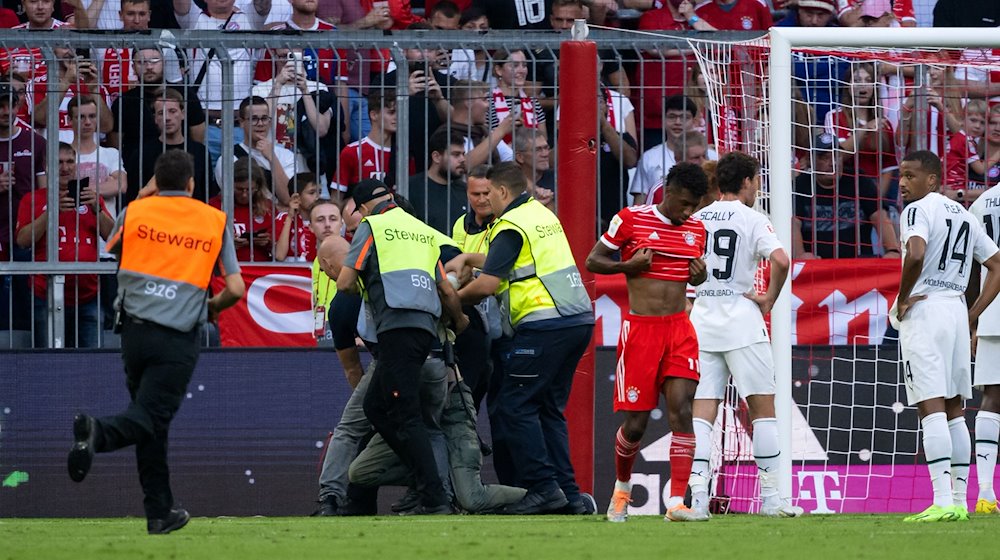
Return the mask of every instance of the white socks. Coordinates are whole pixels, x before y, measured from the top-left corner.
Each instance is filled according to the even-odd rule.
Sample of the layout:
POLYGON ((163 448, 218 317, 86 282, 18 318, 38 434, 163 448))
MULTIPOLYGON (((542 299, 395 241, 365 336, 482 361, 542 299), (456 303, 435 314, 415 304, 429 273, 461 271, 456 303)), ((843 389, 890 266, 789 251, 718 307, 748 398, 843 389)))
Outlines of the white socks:
POLYGON ((1000 414, 984 411, 979 411, 976 417, 975 424, 975 437, 976 469, 979 488, 978 498, 994 502, 996 498, 993 488, 993 482, 998 449, 998 440, 1000 440, 1000 414))
POLYGON ((693 417, 693 424, 696 443, 689 485, 693 494, 700 493, 707 493, 710 474, 710 460, 713 440, 712 436, 713 424, 703 419, 693 417))
POLYGON ((777 497, 779 492, 778 483, 781 478, 779 471, 779 462, 780 451, 778 439, 778 430, 775 418, 758 418, 752 422, 753 428, 752 445, 761 485, 761 497, 764 501, 777 497))
POLYGON ((967 494, 968 480, 970 468, 971 439, 964 415, 953 419, 948 422, 952 448, 951 461, 952 496, 954 505, 959 505, 967 508, 967 494))
POLYGON ((951 469, 952 445, 948 421, 944 412, 930 414, 921 419, 923 430, 923 442, 926 460, 930 474, 934 493, 934 504, 943 507, 947 507, 953 505, 951 469))

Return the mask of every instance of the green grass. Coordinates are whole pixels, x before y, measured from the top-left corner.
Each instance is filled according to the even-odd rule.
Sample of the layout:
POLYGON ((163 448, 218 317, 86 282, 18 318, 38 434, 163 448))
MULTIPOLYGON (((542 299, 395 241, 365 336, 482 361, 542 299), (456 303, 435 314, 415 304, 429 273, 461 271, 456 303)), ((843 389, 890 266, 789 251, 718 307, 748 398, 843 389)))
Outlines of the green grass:
POLYGON ((668 524, 659 517, 634 517, 624 524, 609 524, 601 518, 464 516, 408 518, 194 518, 185 529, 167 536, 146 536, 144 519, 0 519, 0 560, 99 559, 254 559, 369 558, 404 560, 412 558, 501 560, 509 558, 631 560, 645 558, 730 558, 734 559, 787 558, 814 560, 821 558, 955 558, 992 549, 1000 518, 976 517, 965 523, 903 524, 901 516, 815 516, 785 521, 732 515, 699 524, 668 524))

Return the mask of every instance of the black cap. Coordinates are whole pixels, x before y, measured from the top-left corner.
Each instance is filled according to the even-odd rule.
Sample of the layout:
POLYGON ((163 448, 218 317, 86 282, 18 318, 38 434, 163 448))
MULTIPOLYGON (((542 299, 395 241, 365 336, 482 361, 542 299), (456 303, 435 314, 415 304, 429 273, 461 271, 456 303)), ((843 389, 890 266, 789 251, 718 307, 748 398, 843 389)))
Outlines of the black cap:
POLYGON ((377 179, 364 179, 356 184, 353 189, 352 197, 356 206, 355 211, 357 212, 361 205, 368 202, 391 194, 390 190, 385 183, 377 179))
POLYGON ((827 151, 831 151, 839 147, 839 143, 833 135, 827 132, 820 133, 814 137, 812 149, 814 150, 827 151))
POLYGON ((9 103, 12 101, 13 95, 12 95, 14 90, 9 82, 0 82, 0 103, 5 102, 9 103))

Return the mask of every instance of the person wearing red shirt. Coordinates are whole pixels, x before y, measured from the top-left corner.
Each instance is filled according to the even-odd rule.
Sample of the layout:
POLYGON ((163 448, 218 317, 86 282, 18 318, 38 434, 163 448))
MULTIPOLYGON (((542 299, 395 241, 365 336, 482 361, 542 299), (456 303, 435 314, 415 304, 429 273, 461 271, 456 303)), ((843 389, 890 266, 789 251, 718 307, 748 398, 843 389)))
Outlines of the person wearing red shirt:
POLYGON ((666 194, 661 204, 625 208, 616 215, 587 258, 587 269, 598 274, 626 274, 631 312, 622 325, 618 351, 614 405, 616 411, 623 410, 626 418, 616 435, 616 484, 607 514, 609 521, 622 522, 627 520, 627 505, 631 499, 631 477, 633 465, 652 410, 657 408, 660 393, 664 395, 670 425, 673 431, 669 454, 671 470, 670 496, 666 503, 668 521, 704 521, 708 519, 683 504, 696 447, 691 409, 699 377, 699 351, 696 332, 687 315, 686 284, 699 285, 708 278, 704 259, 707 232, 701 221, 691 218, 708 189, 708 178, 700 166, 682 161, 672 168, 666 178, 666 194), (613 257, 620 252, 620 261, 613 257))
POLYGON ((760 0, 709 0, 697 6, 695 13, 696 17, 705 20, 718 30, 735 30, 739 31, 762 30, 768 30, 773 24, 773 18, 769 9, 765 3, 760 0))
MULTIPOLYGON (((3 18, 3 26, 27 31, 47 30, 70 26, 69 23, 54 18, 54 0, 23 0, 22 4, 27 20, 24 24, 9 20, 9 14, 0 13, 3 18), (9 26, 7 22, 15 24, 9 26)), ((5 74, 12 71, 25 75, 29 79, 39 72, 44 72, 45 62, 41 48, 24 46, 0 50, 0 72, 5 74)))
MULTIPOLYGON (((639 86, 632 89, 632 101, 637 111, 637 119, 642 129, 641 150, 647 150, 664 142, 662 123, 664 118, 663 98, 685 93, 685 86, 698 62, 692 53, 671 49, 664 51, 646 51, 642 53, 642 59, 630 78, 630 82, 639 86), (656 96, 649 93, 657 92, 656 96)), ((697 17, 691 0, 663 0, 659 7, 644 12, 639 20, 638 29, 645 31, 685 31, 689 30, 714 31, 714 27, 704 19, 697 17)))
POLYGON ((945 169, 945 179, 942 194, 951 199, 968 206, 981 195, 986 187, 985 183, 975 179, 984 176, 987 170, 986 163, 979 154, 979 143, 984 141, 982 136, 985 134, 988 108, 986 100, 976 99, 968 102, 965 107, 964 128, 951 134, 948 141, 948 149, 942 159, 945 169))
POLYGON ((895 148, 895 133, 891 122, 883 116, 878 95, 880 84, 873 65, 867 62, 855 65, 844 74, 841 89, 840 106, 830 111, 825 118, 825 131, 838 139, 841 150, 854 156, 848 167, 858 175, 872 179, 879 185, 879 192, 884 196, 889 190, 893 173, 899 166, 895 148))
MULTIPOLYGON (((341 74, 345 80, 347 71, 338 68, 338 60, 341 67, 346 65, 346 51, 340 50, 336 52, 331 48, 316 48, 310 47, 301 51, 303 60, 302 65, 308 80, 318 81, 332 86, 341 74)), ((335 25, 317 18, 318 0, 290 0, 293 16, 286 22, 275 25, 272 29, 279 30, 313 31, 324 32, 337 30, 335 25)), ((255 83, 264 82, 273 79, 287 58, 279 56, 276 64, 274 49, 267 49, 262 59, 257 63, 254 77, 255 83)), ((331 40, 318 33, 318 41, 331 40)), ((288 49, 281 49, 286 53, 288 49)))
MULTIPOLYGON (((238 261, 268 262, 272 261, 272 234, 274 223, 272 196, 267 187, 263 168, 249 155, 236 160, 233 165, 233 177, 234 207, 232 216, 234 244, 238 261)), ((222 194, 209 200, 209 205, 222 210, 222 194)))
POLYGON ((392 167, 392 149, 393 139, 397 129, 396 100, 395 91, 389 90, 382 93, 374 89, 368 94, 368 114, 371 125, 371 129, 367 136, 356 142, 351 143, 341 151, 337 168, 337 188, 343 192, 347 192, 362 179, 378 179, 390 186, 395 185, 395 176, 389 171, 392 167))
MULTIPOLYGON (((98 236, 104 240, 111 232, 114 222, 106 207, 93 186, 80 184, 78 193, 70 192, 70 184, 76 177, 76 152, 69 144, 61 143, 59 149, 59 226, 58 257, 60 262, 96 262, 98 258, 98 236)), ((63 339, 66 347, 94 348, 98 347, 99 320, 98 287, 98 275, 66 275, 65 292, 66 331, 63 339)), ((47 188, 34 189, 31 195, 22 198, 18 207, 16 243, 24 249, 33 248, 35 262, 47 261, 46 235, 50 213, 47 209, 47 188)), ((48 334, 47 276, 35 274, 32 278, 32 289, 34 293, 34 339, 36 348, 47 348, 48 334)), ((57 339, 64 333, 54 333, 57 339)))
POLYGON ((98 104, 98 132, 104 134, 111 132, 114 126, 114 118, 110 106, 110 92, 99 84, 99 73, 95 64, 84 57, 75 57, 73 50, 56 48, 62 67, 59 72, 59 82, 53 89, 64 93, 60 100, 58 95, 48 95, 48 73, 45 72, 35 78, 28 86, 28 97, 34 101, 28 104, 28 110, 31 115, 31 121, 37 129, 49 139, 65 142, 72 142, 74 134, 68 109, 70 100, 77 95, 92 95, 98 104), (44 131, 47 124, 47 104, 51 101, 59 102, 59 122, 58 139, 44 131))
POLYGON ((320 197, 320 188, 316 178, 312 173, 301 173, 293 177, 289 187, 291 194, 288 212, 282 212, 277 217, 275 227, 277 234, 275 246, 275 260, 280 262, 286 260, 308 262, 314 261, 317 255, 318 247, 317 238, 310 226, 309 211, 320 197))

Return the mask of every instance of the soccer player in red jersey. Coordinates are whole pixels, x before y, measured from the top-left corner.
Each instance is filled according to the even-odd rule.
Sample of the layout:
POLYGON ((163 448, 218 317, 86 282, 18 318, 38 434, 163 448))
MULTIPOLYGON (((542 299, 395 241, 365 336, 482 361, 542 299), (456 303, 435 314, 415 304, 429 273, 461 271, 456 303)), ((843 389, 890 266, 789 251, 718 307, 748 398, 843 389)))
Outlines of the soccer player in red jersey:
POLYGON ((659 204, 625 208, 616 215, 587 258, 586 269, 599 274, 625 273, 631 312, 622 324, 616 373, 615 410, 625 411, 625 419, 616 437, 616 485, 607 515, 610 521, 625 522, 631 494, 630 473, 651 412, 657 406, 660 392, 665 396, 672 437, 670 449, 671 487, 666 516, 667 521, 704 521, 708 519, 686 507, 683 502, 690 475, 695 445, 691 408, 699 377, 699 349, 695 331, 686 313, 686 286, 702 284, 707 277, 704 255, 706 237, 705 228, 700 221, 691 218, 708 188, 707 176, 700 166, 682 161, 671 169, 664 181, 667 186, 664 199, 659 204), (621 260, 612 258, 619 251, 621 260))

